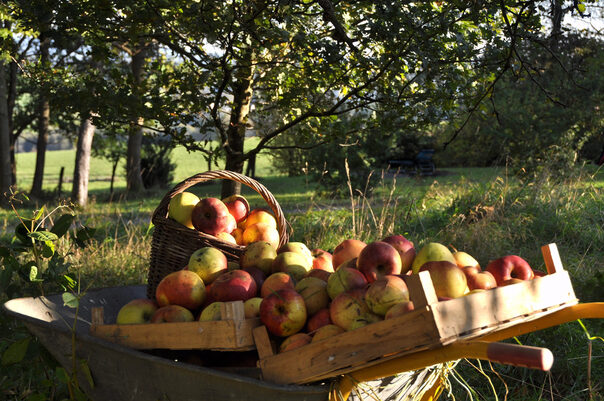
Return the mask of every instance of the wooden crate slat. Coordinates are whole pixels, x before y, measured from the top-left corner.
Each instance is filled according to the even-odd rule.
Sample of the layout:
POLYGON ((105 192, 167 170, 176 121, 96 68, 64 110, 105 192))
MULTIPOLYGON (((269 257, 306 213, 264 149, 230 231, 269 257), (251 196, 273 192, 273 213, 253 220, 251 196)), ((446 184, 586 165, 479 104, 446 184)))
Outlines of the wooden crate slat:
POLYGON ((260 325, 259 319, 250 319, 237 322, 224 320, 218 321, 146 324, 120 325, 113 324, 109 325, 91 325, 91 334, 109 341, 139 349, 152 349, 159 348, 179 350, 184 349, 242 350, 251 350, 255 348, 252 332, 253 328, 260 325))
POLYGON ((340 334, 331 338, 307 345, 298 349, 261 359, 258 363, 262 370, 264 379, 277 383, 291 383, 300 382, 310 377, 346 366, 350 366, 394 352, 415 347, 422 344, 429 344, 437 342, 439 338, 429 308, 425 307, 397 318, 377 322, 362 328, 340 334))

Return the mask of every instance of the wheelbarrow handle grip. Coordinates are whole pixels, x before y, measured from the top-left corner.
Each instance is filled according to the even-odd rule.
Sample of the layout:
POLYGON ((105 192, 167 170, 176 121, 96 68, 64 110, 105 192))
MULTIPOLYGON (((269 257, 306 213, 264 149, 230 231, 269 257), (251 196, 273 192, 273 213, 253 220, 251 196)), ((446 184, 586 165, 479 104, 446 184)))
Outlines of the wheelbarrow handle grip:
POLYGON ((486 351, 488 360, 505 364, 524 367, 546 371, 549 371, 553 363, 554 358, 552 353, 549 349, 537 347, 503 343, 488 343, 486 351))

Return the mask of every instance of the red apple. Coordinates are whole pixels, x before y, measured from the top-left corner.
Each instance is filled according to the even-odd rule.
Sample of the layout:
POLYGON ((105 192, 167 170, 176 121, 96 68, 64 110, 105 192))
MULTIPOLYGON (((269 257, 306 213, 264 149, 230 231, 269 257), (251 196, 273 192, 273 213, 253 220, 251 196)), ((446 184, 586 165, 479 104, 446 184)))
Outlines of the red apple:
POLYGON ((189 322, 194 321, 194 317, 191 311, 179 305, 169 305, 158 308, 151 318, 151 323, 158 323, 181 322, 189 322))
POLYGON ((327 307, 320 310, 310 317, 308 319, 306 329, 308 333, 314 333, 320 328, 326 325, 332 324, 330 316, 329 308, 327 307))
POLYGON ((266 276, 263 271, 258 268, 251 266, 252 267, 247 267, 242 269, 250 274, 256 283, 257 287, 257 293, 259 294, 261 288, 263 284, 266 277, 266 276))
POLYGON ((192 224, 197 230, 214 236, 221 232, 226 232, 229 225, 229 212, 225 204, 219 198, 208 197, 200 200, 195 206, 192 212, 192 224))
POLYGON ((384 319, 391 319, 397 317, 403 316, 405 314, 414 310, 414 305, 412 301, 408 301, 399 303, 392 306, 385 314, 384 319))
POLYGON ((365 288, 368 283, 363 273, 356 269, 348 267, 342 267, 330 275, 330 276, 327 282, 327 292, 332 300, 341 293, 346 291, 358 288, 365 288))
POLYGON ((235 219, 236 223, 243 221, 248 217, 250 211, 250 207, 248 202, 246 198, 241 195, 235 194, 223 199, 224 204, 226 205, 229 212, 235 219))
POLYGON ((490 272, 495 278, 497 285, 501 285, 503 282, 512 278, 517 278, 523 280, 531 280, 534 276, 533 271, 527 261, 520 257, 515 255, 508 255, 489 262, 487 266, 486 271, 490 272))
POLYGON ((365 296, 365 302, 372 312, 383 317, 389 309, 396 304, 409 301, 409 293, 408 288, 403 279, 397 276, 389 275, 381 278, 369 284, 365 296))
POLYGON ((157 302, 160 307, 172 304, 179 305, 191 310, 195 310, 201 307, 206 298, 206 290, 203 281, 198 274, 189 270, 179 270, 168 274, 160 280, 157 286, 155 295, 157 302))
POLYGON ((334 270, 337 270, 342 263, 350 259, 358 257, 361 251, 366 245, 366 243, 362 241, 354 239, 346 239, 336 246, 332 254, 332 263, 334 270))
POLYGON ((260 293, 260 297, 265 298, 272 293, 273 293, 282 289, 295 289, 295 284, 293 278, 289 274, 282 272, 277 272, 268 276, 265 280, 261 288, 260 293))
POLYGON ((401 258, 401 273, 403 274, 410 270, 414 259, 416 254, 416 251, 413 242, 407 239, 402 235, 389 235, 381 241, 388 243, 394 247, 398 251, 401 258))
POLYGON ((330 338, 337 335, 345 332, 344 329, 334 324, 329 324, 319 328, 314 334, 312 338, 312 343, 325 339, 330 338))
POLYGON ((216 301, 226 302, 231 301, 244 301, 257 295, 257 284, 249 273, 243 270, 234 270, 222 274, 215 279, 210 289, 212 298, 216 301))
POLYGON ((333 272, 330 272, 325 270, 319 269, 315 269, 313 268, 307 275, 307 277, 316 277, 327 282, 330 276, 333 272))
POLYGON ((317 269, 324 270, 330 272, 334 272, 333 263, 333 258, 332 254, 326 251, 321 249, 315 248, 311 252, 313 259, 313 266, 312 264, 313 269, 317 269))
POLYGON ((454 263, 446 261, 431 261, 423 264, 419 271, 429 271, 437 296, 444 299, 449 298, 454 298, 462 296, 467 292, 467 280, 463 271, 454 263))
POLYGON ((312 337, 305 333, 297 333, 285 338, 281 344, 279 350, 280 353, 292 350, 308 344, 312 341, 312 337))
POLYGON ((270 333, 276 336, 287 337, 299 332, 305 325, 307 318, 307 313, 303 297, 292 289, 283 289, 272 293, 265 297, 261 303, 260 308, 260 319, 270 333))
POLYGON ((308 315, 311 316, 320 310, 326 308, 331 301, 327 292, 327 283, 319 278, 311 277, 305 277, 295 285, 295 289, 304 299, 308 315))
POLYGON ((396 275, 401 273, 402 262, 399 252, 391 245, 385 242, 380 241, 376 241, 368 244, 360 253, 357 260, 357 267, 365 276, 370 284, 380 278, 389 275, 396 275))
POLYGON ((152 300, 144 298, 133 299, 121 307, 116 318, 116 324, 138 324, 149 323, 152 316, 158 308, 158 305, 152 300))
POLYGON ((341 293, 333 299, 330 305, 330 318, 333 323, 347 331, 352 329, 356 318, 370 312, 369 308, 364 301, 364 297, 366 290, 357 288, 352 290, 346 291, 341 293))

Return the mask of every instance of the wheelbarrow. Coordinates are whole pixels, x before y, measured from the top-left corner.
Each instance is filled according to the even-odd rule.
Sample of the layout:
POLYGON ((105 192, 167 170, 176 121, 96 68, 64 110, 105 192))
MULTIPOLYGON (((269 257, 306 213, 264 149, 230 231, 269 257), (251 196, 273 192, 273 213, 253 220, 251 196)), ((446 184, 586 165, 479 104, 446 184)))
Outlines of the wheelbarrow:
MULTIPOLYGON (((86 362, 92 375, 92 384, 82 375, 79 381, 86 395, 95 400, 278 400, 322 400, 337 401, 349 399, 356 385, 462 358, 475 358, 545 370, 549 370, 554 357, 548 349, 501 343, 497 341, 583 318, 604 318, 604 303, 576 304, 532 321, 515 325, 470 341, 463 341, 398 357, 347 373, 304 385, 272 383, 263 379, 261 370, 253 366, 236 366, 208 367, 182 360, 173 354, 168 356, 137 350, 90 335, 91 310, 102 305, 109 320, 116 315, 119 307, 132 298, 145 296, 146 286, 125 286, 87 291, 81 300, 76 322, 74 327, 75 310, 64 305, 60 294, 44 297, 12 299, 4 304, 5 311, 23 323, 67 370, 71 370, 74 347, 77 358, 86 362)), ((424 400, 436 400, 443 389, 437 380, 434 386, 424 394, 424 400)))

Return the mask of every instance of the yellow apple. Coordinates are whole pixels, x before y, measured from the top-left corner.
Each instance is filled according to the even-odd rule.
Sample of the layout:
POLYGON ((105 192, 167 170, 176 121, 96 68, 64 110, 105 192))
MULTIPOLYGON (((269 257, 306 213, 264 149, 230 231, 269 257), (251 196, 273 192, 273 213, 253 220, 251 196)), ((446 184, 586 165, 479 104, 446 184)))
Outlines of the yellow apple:
POLYGON ((168 207, 168 217, 192 229, 194 228, 192 221, 192 213, 194 208, 200 200, 198 196, 187 191, 176 194, 170 201, 168 207))

